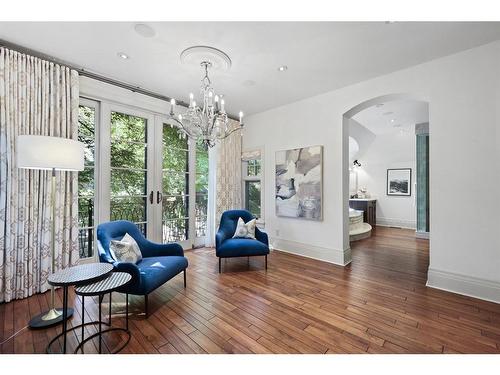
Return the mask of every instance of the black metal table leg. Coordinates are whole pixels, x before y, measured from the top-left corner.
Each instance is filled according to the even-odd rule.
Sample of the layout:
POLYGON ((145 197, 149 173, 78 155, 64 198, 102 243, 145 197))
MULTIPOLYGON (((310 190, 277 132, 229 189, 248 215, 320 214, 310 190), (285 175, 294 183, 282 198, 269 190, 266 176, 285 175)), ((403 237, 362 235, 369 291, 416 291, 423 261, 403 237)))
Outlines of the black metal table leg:
MULTIPOLYGON (((82 338, 81 341, 84 341, 84 331, 85 321, 84 323, 85 317, 85 306, 84 301, 85 297, 83 295, 81 296, 82 300, 82 321, 81 325, 82 327, 81 334, 82 338)), ((82 347, 82 351, 83 353, 83 349, 82 347)))
POLYGON ((102 304, 102 295, 99 295, 99 307, 98 311, 99 315, 99 354, 103 353, 102 352, 102 318, 101 314, 102 304))
POLYGON ((68 286, 64 286, 63 289, 63 331, 64 335, 63 340, 63 353, 66 354, 67 340, 67 323, 68 293, 68 286))

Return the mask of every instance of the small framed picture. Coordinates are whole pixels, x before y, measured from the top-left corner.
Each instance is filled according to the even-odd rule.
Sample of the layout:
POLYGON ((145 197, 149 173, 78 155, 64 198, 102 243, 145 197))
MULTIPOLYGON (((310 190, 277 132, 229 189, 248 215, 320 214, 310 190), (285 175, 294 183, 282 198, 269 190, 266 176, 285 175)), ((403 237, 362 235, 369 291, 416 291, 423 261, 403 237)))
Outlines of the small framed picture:
POLYGON ((387 196, 411 196, 411 176, 412 172, 411 168, 402 168, 398 169, 387 169, 387 196))

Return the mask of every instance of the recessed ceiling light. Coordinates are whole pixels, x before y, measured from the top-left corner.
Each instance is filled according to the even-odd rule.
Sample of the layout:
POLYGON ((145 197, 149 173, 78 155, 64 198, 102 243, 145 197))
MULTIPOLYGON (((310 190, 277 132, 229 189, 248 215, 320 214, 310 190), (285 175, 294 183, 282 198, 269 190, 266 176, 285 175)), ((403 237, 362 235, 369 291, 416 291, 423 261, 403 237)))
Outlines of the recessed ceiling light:
POLYGON ((289 68, 285 65, 281 66, 277 69, 281 72, 283 72, 287 70, 289 68))
POLYGON ((386 112, 382 114, 385 116, 391 115, 394 113, 392 112, 386 112))
POLYGON ((134 26, 135 31, 140 35, 146 38, 150 38, 155 36, 156 34, 155 30, 150 26, 146 24, 139 23, 134 26))
POLYGON ((392 119, 390 120, 392 124, 393 123, 395 122, 395 119, 392 119))
POLYGON ((118 52, 117 55, 119 57, 125 60, 128 59, 130 59, 130 57, 126 54, 122 52, 118 52))

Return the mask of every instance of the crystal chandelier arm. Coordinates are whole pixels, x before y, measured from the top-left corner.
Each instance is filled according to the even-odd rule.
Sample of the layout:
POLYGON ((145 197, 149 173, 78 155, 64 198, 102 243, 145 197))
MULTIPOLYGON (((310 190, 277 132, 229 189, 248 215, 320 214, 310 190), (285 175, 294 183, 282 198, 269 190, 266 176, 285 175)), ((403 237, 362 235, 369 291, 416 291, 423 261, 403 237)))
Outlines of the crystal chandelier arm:
POLYGON ((230 132, 226 133, 222 139, 224 139, 228 137, 232 134, 237 131, 243 130, 243 126, 245 125, 241 124, 239 126, 231 130, 230 132))
POLYGON ((184 132, 186 136, 191 137, 193 137, 192 136, 188 130, 181 121, 180 121, 171 114, 170 113, 169 120, 173 120, 182 131, 183 132, 184 132))

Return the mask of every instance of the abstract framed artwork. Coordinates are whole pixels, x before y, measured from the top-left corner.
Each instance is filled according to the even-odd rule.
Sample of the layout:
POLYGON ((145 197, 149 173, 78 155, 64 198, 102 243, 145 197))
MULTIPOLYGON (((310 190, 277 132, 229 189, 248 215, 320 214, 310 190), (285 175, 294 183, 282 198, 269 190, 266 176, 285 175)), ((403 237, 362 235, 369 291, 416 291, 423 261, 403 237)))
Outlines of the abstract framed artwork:
POLYGON ((297 218, 320 221, 323 217, 322 202, 323 152, 323 146, 310 146, 295 149, 280 151, 276 151, 275 190, 275 198, 276 212, 277 216, 297 218))
POLYGON ((387 169, 387 196, 411 196, 411 176, 412 172, 411 168, 401 168, 397 169, 387 169))

